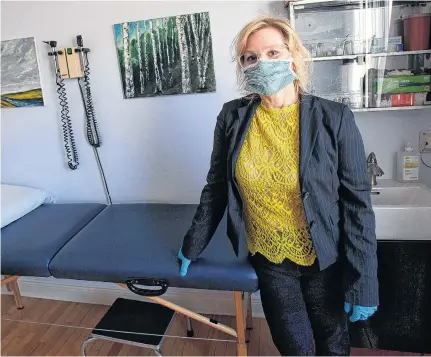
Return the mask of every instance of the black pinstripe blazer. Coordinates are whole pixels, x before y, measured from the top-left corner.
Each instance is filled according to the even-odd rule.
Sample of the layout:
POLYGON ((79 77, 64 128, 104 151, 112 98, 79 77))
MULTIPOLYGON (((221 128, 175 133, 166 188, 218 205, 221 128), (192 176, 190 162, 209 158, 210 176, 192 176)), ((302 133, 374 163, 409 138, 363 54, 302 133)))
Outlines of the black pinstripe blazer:
MULTIPOLYGON (((300 152, 299 177, 302 197, 307 220, 320 269, 324 269, 338 260, 342 260, 344 264, 344 277, 340 284, 345 284, 346 301, 359 305, 370 306, 378 305, 378 292, 375 220, 370 197, 371 183, 366 168, 366 159, 361 135, 355 123, 353 114, 347 106, 310 95, 302 95, 300 106, 300 152)), ((202 192, 199 204, 190 228, 184 238, 182 250, 185 257, 195 260, 209 243, 227 208, 227 234, 237 255, 240 241, 244 236, 242 210, 242 202, 237 181, 234 176, 235 166, 250 123, 260 99, 241 98, 225 103, 217 119, 214 135, 214 142, 207 182, 202 192)))

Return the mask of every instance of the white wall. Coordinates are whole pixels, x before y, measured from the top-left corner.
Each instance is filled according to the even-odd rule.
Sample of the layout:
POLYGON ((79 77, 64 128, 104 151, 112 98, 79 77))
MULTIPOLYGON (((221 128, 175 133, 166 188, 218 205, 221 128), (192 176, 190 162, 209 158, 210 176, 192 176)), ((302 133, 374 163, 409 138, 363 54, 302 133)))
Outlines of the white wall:
MULTIPOLYGON (((42 40, 57 40, 60 47, 76 45, 76 35, 82 35, 85 46, 90 48, 91 83, 96 110, 104 143, 99 152, 105 171, 113 202, 136 201, 197 202, 203 185, 209 164, 215 119, 223 103, 240 95, 236 90, 235 71, 230 55, 230 45, 238 30, 254 16, 264 13, 287 14, 280 1, 205 1, 113 2, 109 1, 91 2, 51 2, 14 2, 1 2, 2 17, 1 40, 30 36, 36 36, 44 97, 46 106, 37 108, 2 109, 2 182, 29 185, 45 188, 57 196, 58 201, 105 201, 104 193, 91 147, 86 142, 84 131, 84 113, 76 79, 66 81, 70 108, 80 157, 80 165, 77 171, 70 171, 65 163, 52 59, 46 54, 50 49, 42 40), (116 23, 197 12, 209 10, 213 40, 214 61, 217 89, 215 93, 169 96, 123 100, 120 76, 117 61, 112 25, 116 23)), ((431 127, 431 112, 427 110, 361 114, 357 114, 357 121, 363 135, 367 152, 374 150, 387 178, 391 178, 393 173, 394 154, 406 139, 416 144, 419 130, 431 127)), ((431 170, 422 167, 421 179, 431 186, 431 170)))
MULTIPOLYGON (((406 141, 410 141, 413 147, 418 151, 419 132, 422 130, 431 130, 431 108, 423 110, 411 110, 380 112, 356 113, 356 121, 362 134, 367 154, 373 150, 376 154, 378 163, 385 173, 384 178, 396 178, 396 152, 403 149, 406 141)), ((431 169, 421 164, 420 171, 420 181, 424 183, 431 188, 431 169)), ((431 153, 423 154, 423 161, 431 167, 431 153)))

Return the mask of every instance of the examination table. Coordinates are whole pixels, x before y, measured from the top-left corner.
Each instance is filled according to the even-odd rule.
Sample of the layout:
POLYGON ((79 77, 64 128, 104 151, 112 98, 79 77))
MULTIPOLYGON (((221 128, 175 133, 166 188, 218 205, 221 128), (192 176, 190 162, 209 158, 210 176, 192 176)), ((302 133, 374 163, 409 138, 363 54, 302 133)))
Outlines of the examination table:
POLYGON ((43 205, 2 229, 1 270, 4 277, 2 284, 8 284, 14 295, 18 307, 23 308, 16 279, 22 276, 52 277, 56 278, 106 282, 112 282, 129 289, 137 294, 145 296, 157 303, 211 326, 237 338, 237 355, 246 355, 246 342, 245 338, 246 320, 251 323, 251 301, 250 294, 258 290, 257 277, 247 258, 247 251, 244 246, 237 258, 226 236, 226 220, 223 219, 210 243, 200 258, 192 264, 186 277, 179 276, 179 263, 177 256, 183 237, 192 221, 197 205, 163 204, 116 204, 107 206, 100 204, 47 204, 43 205), (233 291, 236 315, 236 330, 165 300, 160 297, 169 287, 233 291), (247 320, 244 311, 244 293, 248 293, 247 306, 247 320))

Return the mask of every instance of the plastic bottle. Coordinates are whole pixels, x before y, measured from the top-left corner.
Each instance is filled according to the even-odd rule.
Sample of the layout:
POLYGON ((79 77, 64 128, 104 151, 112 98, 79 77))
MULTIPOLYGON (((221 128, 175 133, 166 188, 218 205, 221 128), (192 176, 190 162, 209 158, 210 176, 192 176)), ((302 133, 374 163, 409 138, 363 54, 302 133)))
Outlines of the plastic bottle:
POLYGON ((404 151, 397 152, 397 181, 402 182, 417 182, 419 179, 420 154, 418 152, 414 152, 410 142, 407 142, 404 151))

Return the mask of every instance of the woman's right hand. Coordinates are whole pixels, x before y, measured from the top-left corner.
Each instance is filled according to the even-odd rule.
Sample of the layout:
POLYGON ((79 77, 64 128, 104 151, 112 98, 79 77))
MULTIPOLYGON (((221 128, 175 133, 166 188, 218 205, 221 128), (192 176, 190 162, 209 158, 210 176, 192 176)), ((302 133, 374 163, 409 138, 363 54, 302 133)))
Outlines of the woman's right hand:
POLYGON ((188 268, 191 262, 192 261, 188 259, 184 257, 184 256, 182 253, 181 247, 178 253, 178 257, 181 261, 180 274, 181 276, 185 276, 187 274, 188 268))

